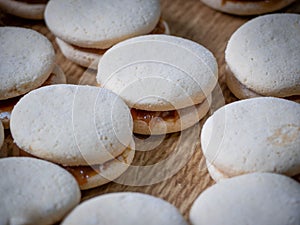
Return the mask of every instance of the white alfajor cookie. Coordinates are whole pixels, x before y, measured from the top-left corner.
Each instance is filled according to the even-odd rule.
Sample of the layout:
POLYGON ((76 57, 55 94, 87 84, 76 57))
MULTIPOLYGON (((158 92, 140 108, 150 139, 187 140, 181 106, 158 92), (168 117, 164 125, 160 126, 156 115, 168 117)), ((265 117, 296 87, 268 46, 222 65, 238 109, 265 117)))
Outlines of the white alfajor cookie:
POLYGON ((1 178, 0 183, 0 195, 1 199, 0 210, 0 224, 30 224, 49 225, 59 221, 69 213, 80 201, 81 194, 77 183, 71 174, 57 165, 44 161, 36 159, 24 157, 14 157, 8 158, 0 159, 0 174, 1 178))
POLYGON ((187 223, 177 209, 169 203, 161 199, 149 195, 138 193, 127 192, 121 193, 106 194, 89 200, 76 207, 65 219, 61 225, 73 225, 77 224, 94 225, 130 225, 134 224, 155 225, 165 225, 169 224, 176 225, 187 225, 187 223))
POLYGON ((52 44, 46 37, 35 31, 30 29, 15 27, 1 27, 0 30, 0 94, 0 101, 22 95, 42 85, 48 78, 53 70, 55 63, 55 53, 52 44))
POLYGON ((209 105, 206 100, 213 90, 217 83, 218 71, 216 60, 211 52, 202 46, 192 41, 177 37, 165 35, 147 35, 127 40, 116 45, 106 52, 100 61, 98 69, 97 80, 100 85, 111 90, 121 96, 132 109, 132 113, 136 127, 141 127, 138 123, 143 123, 147 129, 134 129, 135 132, 143 134, 159 134, 168 133, 184 129, 198 122, 209 110, 209 105), (185 120, 180 121, 181 117, 193 122, 187 126, 185 120), (165 120, 167 124, 162 124, 165 120), (182 113, 186 115, 178 115, 182 113))
POLYGON ((209 224, 218 225, 239 225, 244 224, 267 225, 298 225, 300 220, 300 185, 297 181, 282 175, 267 173, 254 173, 236 177, 220 182, 204 191, 196 200, 193 205, 190 212, 190 220, 192 225, 205 225, 209 224))
POLYGON ((258 17, 248 22, 242 26, 233 34, 228 43, 225 54, 227 66, 227 84, 231 91, 240 99, 263 96, 287 97, 300 95, 300 39, 300 15, 296 14, 287 14, 274 14, 258 17))
POLYGON ((296 1, 294 0, 201 0, 202 2, 211 7, 217 10, 227 13, 238 15, 255 15, 262 14, 275 11, 283 8, 289 5, 294 2, 296 1))
POLYGON ((48 0, 0 0, 0 9, 7 13, 23 18, 36 20, 40 20, 44 18, 44 13, 48 0))
MULTIPOLYGON (((132 161, 134 153, 132 139, 132 119, 128 108, 124 102, 117 96, 108 90, 100 88, 87 86, 65 85, 52 85, 35 90, 29 93, 22 98, 13 109, 10 126, 12 135, 16 144, 23 150, 31 155, 57 163, 66 166, 77 178, 82 188, 86 187, 90 188, 92 184, 88 181, 98 173, 108 180, 112 180, 116 178, 116 174, 119 176, 125 171, 132 161), (111 167, 115 168, 113 171, 106 169, 111 167), (119 167, 114 165, 119 163, 119 167)), ((100 181, 98 183, 103 183, 103 178, 99 176, 100 181)), ((93 184, 97 184, 94 180, 93 184)))
POLYGON ((2 147, 4 140, 4 128, 1 121, 0 122, 0 149, 2 147))
POLYGON ((48 4, 45 13, 45 20, 48 27, 57 38, 57 42, 63 54, 70 60, 82 66, 96 69, 99 60, 105 51, 107 49, 119 42, 132 37, 152 33, 169 33, 169 28, 165 21, 159 19, 161 13, 159 0, 116 0, 112 1, 108 0, 82 0, 76 1, 68 0, 64 1, 56 0, 51 0, 48 4), (62 27, 61 21, 66 21, 62 27))
POLYGON ((41 86, 55 84, 66 83, 66 78, 63 72, 55 63, 55 56, 54 49, 50 41, 44 36, 34 30, 16 27, 0 27, 0 34, 1 38, 0 43, 0 78, 0 120, 3 124, 5 129, 9 129, 9 123, 12 109, 22 95, 41 86))
POLYGON ((204 155, 208 162, 209 172, 216 181, 225 178, 253 172, 269 172, 280 173, 292 176, 300 174, 300 104, 279 98, 266 97, 244 100, 229 104, 216 111, 206 122, 203 127, 201 137, 201 142, 204 155))

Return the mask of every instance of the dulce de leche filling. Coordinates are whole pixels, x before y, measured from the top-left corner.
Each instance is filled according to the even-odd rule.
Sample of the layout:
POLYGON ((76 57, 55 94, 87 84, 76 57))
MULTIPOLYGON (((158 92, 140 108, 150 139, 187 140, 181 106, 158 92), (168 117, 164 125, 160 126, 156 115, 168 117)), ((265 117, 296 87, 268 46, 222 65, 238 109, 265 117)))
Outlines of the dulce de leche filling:
POLYGON ((151 121, 156 119, 157 118, 161 119, 165 121, 172 122, 176 122, 180 117, 180 116, 177 110, 167 111, 151 111, 141 110, 134 108, 131 109, 131 114, 134 121, 138 120, 143 121, 149 125, 151 121))
MULTIPOLYGON (((113 159, 102 164, 97 165, 85 166, 66 166, 58 165, 70 172, 75 178, 80 186, 81 186, 87 183, 89 179, 99 174, 101 174, 101 171, 106 170, 114 160, 118 160, 120 163, 122 162, 126 164, 130 164, 127 160, 128 156, 130 152, 130 148, 127 148, 122 154, 115 159, 113 159)), ((29 157, 38 158, 20 149, 19 151, 19 155, 17 156, 29 157)))

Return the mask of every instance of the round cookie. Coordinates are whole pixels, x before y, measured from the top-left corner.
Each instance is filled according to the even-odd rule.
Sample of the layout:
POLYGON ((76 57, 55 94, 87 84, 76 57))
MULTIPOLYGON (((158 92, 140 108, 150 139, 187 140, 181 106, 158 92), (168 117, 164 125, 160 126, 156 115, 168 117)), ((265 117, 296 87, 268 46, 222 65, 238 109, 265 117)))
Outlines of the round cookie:
POLYGON ((294 2, 296 1, 294 0, 241 0, 200 0, 204 3, 210 7, 223 12, 238 15, 255 15, 262 14, 275 11, 283 8, 289 5, 294 2))
POLYGON ((177 209, 169 203, 161 199, 149 195, 138 193, 126 192, 124 193, 118 193, 106 194, 89 200, 76 207, 65 219, 62 224, 63 225, 79 224, 92 225, 105 225, 109 224, 120 225, 142 224, 147 225, 164 225, 168 224, 177 225, 187 225, 187 223, 177 209))
POLYGON ((201 141, 202 149, 208 163, 212 164, 211 172, 218 182, 220 176, 231 177, 247 173, 256 172, 268 172, 281 173, 289 176, 293 176, 300 173, 300 120, 300 104, 284 99, 269 97, 259 97, 240 101, 229 104, 216 111, 204 124, 201 135, 201 141))
POLYGON ((206 114, 209 109, 206 98, 209 97, 217 82, 218 70, 216 60, 209 50, 194 42, 182 38, 166 35, 146 35, 127 40, 116 45, 106 52, 100 61, 98 68, 97 80, 100 85, 111 90, 121 96, 131 109, 132 114, 134 121, 134 132, 142 134, 162 134, 180 131, 189 127, 196 123, 206 114))
POLYGON ((300 184, 292 179, 282 175, 267 173, 253 173, 225 180, 207 189, 197 198, 192 207, 190 213, 190 220, 192 225, 204 225, 208 224, 221 225, 237 225, 244 224, 247 220, 249 224, 264 225, 268 224, 277 225, 299 224, 300 218, 300 184))
POLYGON ((211 101, 206 98, 210 98, 211 94, 217 83, 218 69, 216 61, 212 53, 201 45, 192 41, 177 37, 166 35, 145 35, 124 41, 114 46, 104 54, 99 63, 97 77, 97 82, 103 87, 111 90, 123 98, 123 99, 131 109, 134 122, 134 132, 141 134, 163 134, 181 131, 192 126, 202 119, 209 110, 211 101))
POLYGON ((21 150, 21 155, 41 158, 61 165, 74 175, 78 182, 81 189, 89 189, 109 182, 114 180, 126 171, 133 160, 134 154, 134 144, 132 136, 132 119, 128 108, 124 102, 117 96, 108 90, 96 87, 87 86, 65 85, 62 84, 43 87, 39 89, 32 91, 23 97, 14 108, 11 117, 11 132, 15 142, 21 150))
POLYGON ((217 83, 218 69, 216 60, 211 52, 199 44, 189 40, 177 37, 166 35, 146 35, 124 41, 114 46, 106 52, 100 61, 98 68, 97 80, 100 85, 111 90, 121 96, 130 107, 150 111, 165 111, 184 108, 203 102, 211 93, 217 83))
POLYGON ((53 70, 55 62, 55 53, 52 44, 46 37, 35 31, 30 29, 14 27, 1 27, 0 30, 0 74, 0 101, 22 95, 42 85, 47 79, 53 70))
POLYGON ((154 29, 160 18, 160 0, 100 0, 88 0, 90 1, 82 0, 77 1, 69 0, 62 1, 60 0, 50 0, 45 11, 45 20, 47 25, 54 35, 63 40, 71 44, 82 47, 106 49, 121 41, 131 37, 149 33, 154 29), (85 19, 78 16, 79 12, 85 19), (62 26, 61 21, 67 21, 62 26))
POLYGON ((33 1, 29 0, 20 1, 16 0, 0 0, 0 9, 7 13, 23 18, 28 19, 38 20, 42 20, 44 17, 44 13, 48 0, 37 0, 33 1))
POLYGON ((101 164, 119 155, 129 146, 132 141, 132 120, 127 107, 121 99, 110 91, 101 88, 88 86, 65 85, 53 85, 40 88, 29 93, 22 98, 13 109, 11 120, 11 133, 17 145, 23 150, 35 156, 64 165, 72 166, 93 165, 101 164))
POLYGON ((4 141, 4 128, 1 121, 0 122, 0 150, 2 146, 4 141))
POLYGON ((228 67, 227 80, 228 88, 239 98, 249 98, 259 96, 264 96, 287 97, 300 95, 300 74, 299 70, 300 54, 300 48, 299 44, 300 40, 300 15, 296 14, 286 14, 274 14, 262 16, 251 20, 243 25, 233 34, 228 43, 225 54, 226 63, 228 67))
POLYGON ((77 183, 73 176, 59 166, 48 162, 36 159, 24 157, 13 157, 9 158, 0 159, 0 174, 1 178, 0 183, 0 194, 1 198, 0 213, 0 224, 35 224, 46 225, 53 224, 59 221, 75 207, 80 201, 81 194, 77 183))

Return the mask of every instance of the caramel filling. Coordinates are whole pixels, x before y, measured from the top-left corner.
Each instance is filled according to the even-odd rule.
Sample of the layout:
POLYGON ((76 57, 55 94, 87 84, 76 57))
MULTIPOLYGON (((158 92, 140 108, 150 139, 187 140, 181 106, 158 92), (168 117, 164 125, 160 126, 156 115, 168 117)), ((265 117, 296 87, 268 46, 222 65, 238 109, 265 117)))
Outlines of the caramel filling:
POLYGON ((80 186, 81 186, 87 183, 89 178, 90 178, 97 175, 99 172, 99 166, 93 166, 95 167, 87 166, 78 166, 76 167, 64 167, 64 169, 65 169, 71 173, 75 178, 80 186))
POLYGON ((31 4, 47 4, 48 2, 48 0, 14 0, 14 1, 26 3, 31 4))
MULTIPOLYGON (((58 165, 70 172, 75 178, 80 186, 81 186, 87 183, 89 178, 93 178, 92 177, 97 175, 108 168, 112 162, 116 160, 121 163, 122 162, 126 164, 129 164, 127 160, 128 157, 131 150, 130 148, 127 148, 122 154, 114 159, 113 159, 102 164, 97 165, 85 166, 66 166, 58 165)), ((27 152, 20 149, 19 151, 19 155, 18 156, 26 157, 39 158, 33 155, 32 155, 27 152)))
MULTIPOLYGON (((87 52, 100 55, 106 54, 104 53, 109 49, 101 49, 89 48, 81 47, 74 45, 71 44, 72 47, 80 51, 87 52)), ((166 31, 166 29, 162 19, 161 18, 157 25, 154 29, 150 34, 164 34, 166 31)))
POLYGON ((146 122, 149 125, 152 120, 156 118, 159 118, 165 121, 172 122, 176 122, 179 118, 180 120, 180 116, 177 110, 167 111, 149 111, 132 108, 131 110, 131 114, 134 121, 138 120, 146 122))

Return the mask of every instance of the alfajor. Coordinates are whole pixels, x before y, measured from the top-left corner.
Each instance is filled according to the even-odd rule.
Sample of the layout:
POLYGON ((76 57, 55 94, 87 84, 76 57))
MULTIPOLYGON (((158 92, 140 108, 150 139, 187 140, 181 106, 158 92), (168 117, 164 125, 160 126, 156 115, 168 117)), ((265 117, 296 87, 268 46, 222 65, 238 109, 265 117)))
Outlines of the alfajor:
POLYGON ((55 63, 55 54, 54 49, 50 41, 43 35, 33 30, 24 28, 14 27, 1 27, 0 30, 0 97, 0 119, 3 123, 5 128, 9 128, 9 123, 11 112, 14 106, 18 101, 21 96, 32 90, 44 85, 49 85, 53 84, 66 83, 66 78, 63 72, 55 63))
POLYGON ((164 225, 168 224, 177 225, 187 225, 187 223, 177 209, 169 203, 161 199, 145 194, 129 192, 125 192, 123 193, 117 193, 107 194, 85 201, 73 210, 65 219, 62 223, 62 225, 73 225, 77 224, 94 225, 107 225, 111 224, 116 225, 130 225, 134 224, 155 225, 164 225))
POLYGON ((73 176, 65 170, 55 164, 37 159, 22 157, 12 157, 8 158, 0 159, 0 174, 1 178, 0 183, 0 195, 1 199, 0 210, 0 224, 31 224, 48 225, 53 224, 63 219, 80 201, 81 194, 77 183, 73 176))
POLYGON ((44 13, 48 0, 0 0, 0 9, 5 12, 21 18, 37 20, 42 20, 44 17, 44 13))
POLYGON ((239 225, 244 224, 267 225, 298 225, 300 220, 300 184, 296 181, 288 177, 282 175, 269 173, 253 173, 232 178, 216 184, 206 190, 197 198, 192 207, 190 213, 190 220, 192 225, 205 225, 209 224, 218 225, 239 225))
POLYGON ((189 128, 195 124, 209 112, 211 94, 217 83, 218 75, 218 70, 217 63, 212 53, 204 47, 199 44, 189 40, 177 37, 166 35, 147 35, 127 40, 116 45, 106 52, 100 61, 98 70, 97 79, 98 83, 103 87, 108 88, 122 97, 131 109, 134 122, 134 132, 141 134, 162 134, 176 132, 189 128))
POLYGON ((65 85, 53 85, 40 88, 29 93, 22 98, 13 109, 11 120, 11 132, 14 140, 18 147, 24 151, 23 155, 31 154, 30 155, 62 165, 76 177, 81 189, 87 189, 101 185, 113 180, 120 176, 128 168, 132 161, 134 156, 134 145, 132 135, 132 120, 129 109, 123 101, 113 93, 105 89, 87 86, 65 85))
POLYGON ((283 8, 287 6, 296 1, 297 0, 200 0, 207 5, 212 8, 226 13, 238 15, 255 15, 267 13, 282 9, 283 8))
POLYGON ((150 33, 169 33, 169 29, 167 23, 161 19, 160 0, 154 0, 88 0, 90 1, 82 0, 77 1, 69 0, 62 1, 60 0, 50 0, 46 7, 45 16, 45 20, 48 27, 57 38, 57 43, 65 57, 74 62, 82 66, 97 69, 98 62, 106 50, 115 44, 119 42, 132 37, 150 33))
POLYGON ((231 37, 226 48, 225 57, 227 65, 227 71, 226 78, 227 84, 232 93, 241 99, 263 96, 288 97, 295 99, 299 99, 300 91, 300 23, 300 15, 296 14, 287 14, 272 14, 259 17, 251 20, 240 27, 231 37))
POLYGON ((206 157, 208 169, 213 179, 217 181, 226 178, 253 172, 271 172, 284 174, 290 176, 294 176, 300 173, 300 104, 285 99, 269 97, 259 97, 240 101, 229 104, 216 111, 204 124, 201 135, 201 143, 204 156, 206 157))

